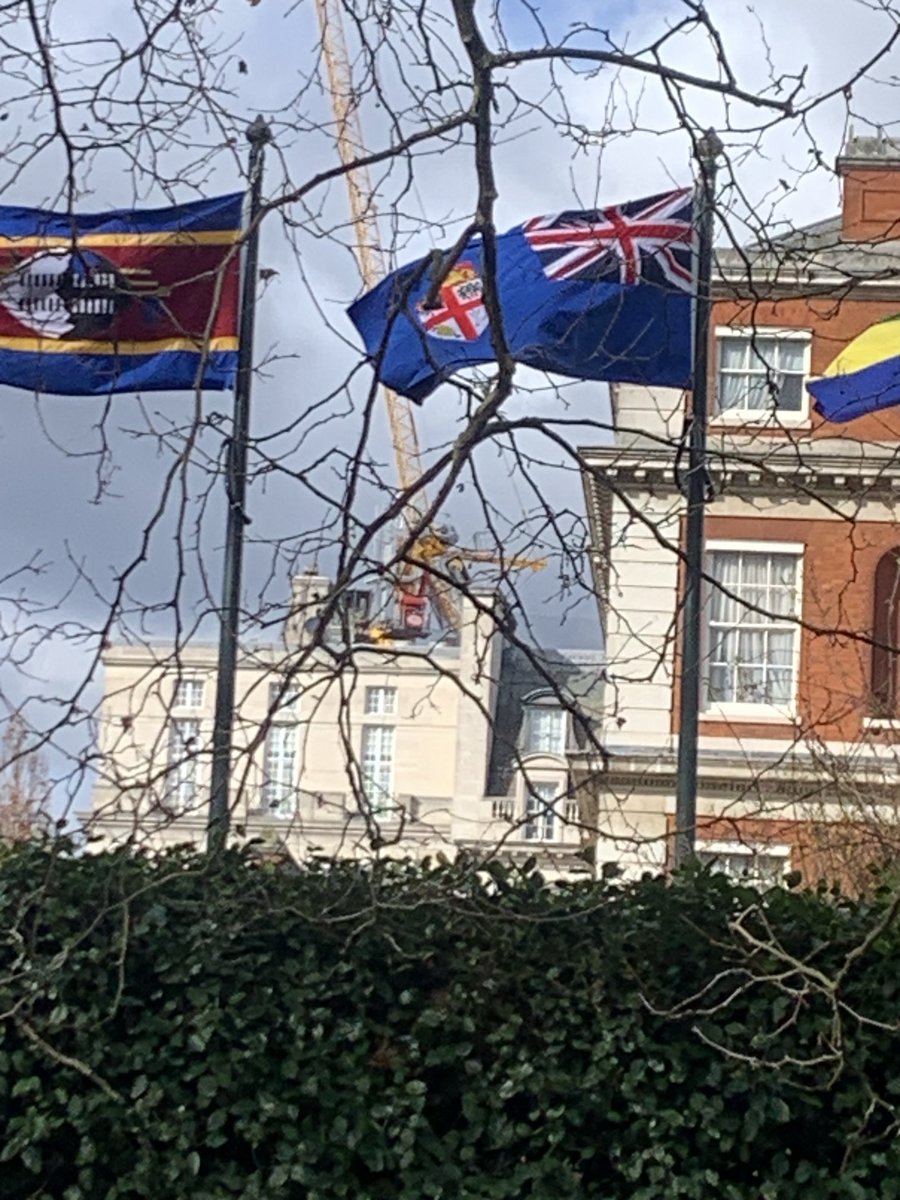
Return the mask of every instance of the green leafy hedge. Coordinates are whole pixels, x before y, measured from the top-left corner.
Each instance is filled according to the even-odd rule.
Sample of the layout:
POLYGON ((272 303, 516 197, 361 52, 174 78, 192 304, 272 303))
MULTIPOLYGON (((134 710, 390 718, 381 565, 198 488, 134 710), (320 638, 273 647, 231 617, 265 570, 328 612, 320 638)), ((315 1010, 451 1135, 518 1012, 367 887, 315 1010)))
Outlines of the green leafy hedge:
POLYGON ((762 897, 705 874, 633 884, 548 887, 534 872, 479 874, 464 867, 366 869, 349 865, 299 872, 256 866, 235 853, 214 866, 185 851, 154 860, 120 854, 80 858, 59 847, 31 846, 0 858, 0 1115, 0 1197, 83 1198, 376 1198, 697 1198, 890 1197, 900 1195, 897 1106, 900 1089, 900 942, 889 892, 864 902, 779 890, 762 897))

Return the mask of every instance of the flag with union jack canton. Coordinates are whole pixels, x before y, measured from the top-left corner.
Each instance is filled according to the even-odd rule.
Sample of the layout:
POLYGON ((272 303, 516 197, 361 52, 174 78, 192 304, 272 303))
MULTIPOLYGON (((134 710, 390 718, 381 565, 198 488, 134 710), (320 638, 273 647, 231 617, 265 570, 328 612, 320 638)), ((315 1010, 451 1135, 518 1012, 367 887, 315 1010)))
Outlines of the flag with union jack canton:
MULTIPOLYGON (((569 377, 682 388, 691 386, 691 310, 694 287, 695 234, 691 191, 685 189, 601 209, 570 211, 530 219, 497 237, 497 286, 506 343, 515 359, 524 365, 569 377)), ((494 343, 484 302, 483 249, 480 238, 474 238, 463 250, 435 291, 430 260, 421 260, 393 273, 348 309, 381 381, 418 402, 458 370, 495 361, 494 343)))

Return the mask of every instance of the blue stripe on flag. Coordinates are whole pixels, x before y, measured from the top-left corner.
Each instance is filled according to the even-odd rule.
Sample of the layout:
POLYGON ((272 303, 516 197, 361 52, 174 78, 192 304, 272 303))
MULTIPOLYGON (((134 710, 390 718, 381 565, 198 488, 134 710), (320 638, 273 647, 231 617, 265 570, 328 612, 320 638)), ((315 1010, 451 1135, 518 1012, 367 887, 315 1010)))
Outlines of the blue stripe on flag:
MULTIPOLYGON (((72 395, 108 395, 112 392, 189 390, 196 387, 201 355, 193 351, 159 351, 151 354, 89 355, 44 354, 34 351, 16 351, 0 350, 0 376, 5 384, 33 391, 72 395)), ((225 390, 235 387, 238 353, 234 351, 209 351, 200 386, 208 390, 225 390)))
POLYGON ((0 206, 0 236, 27 239, 42 237, 71 237, 74 229, 80 236, 95 233, 156 233, 182 230, 197 231, 240 230, 244 193, 234 193, 174 207, 140 210, 113 210, 96 214, 48 212, 39 209, 13 206, 0 206))

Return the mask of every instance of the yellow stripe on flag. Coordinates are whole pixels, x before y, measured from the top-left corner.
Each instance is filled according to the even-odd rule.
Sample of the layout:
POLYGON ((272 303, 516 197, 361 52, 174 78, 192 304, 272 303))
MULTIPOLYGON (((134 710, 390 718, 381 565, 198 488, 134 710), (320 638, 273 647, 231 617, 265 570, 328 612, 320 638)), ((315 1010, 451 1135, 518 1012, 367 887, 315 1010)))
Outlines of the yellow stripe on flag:
POLYGON ((174 338, 145 341, 122 341, 114 343, 109 341, 0 337, 0 350, 57 354, 85 354, 136 355, 180 351, 201 352, 205 349, 209 351, 237 351, 239 343, 237 337, 215 337, 206 342, 185 338, 174 338))
POLYGON ((823 373, 825 377, 846 375, 900 355, 900 318, 891 318, 874 324, 864 331, 846 346, 828 366, 823 373))
POLYGON ((242 236, 242 230, 184 231, 173 230, 150 233, 107 233, 87 234, 75 237, 47 236, 0 237, 0 249, 23 248, 66 248, 74 245, 85 248, 122 247, 144 247, 178 245, 185 246, 229 245, 237 243, 242 236))

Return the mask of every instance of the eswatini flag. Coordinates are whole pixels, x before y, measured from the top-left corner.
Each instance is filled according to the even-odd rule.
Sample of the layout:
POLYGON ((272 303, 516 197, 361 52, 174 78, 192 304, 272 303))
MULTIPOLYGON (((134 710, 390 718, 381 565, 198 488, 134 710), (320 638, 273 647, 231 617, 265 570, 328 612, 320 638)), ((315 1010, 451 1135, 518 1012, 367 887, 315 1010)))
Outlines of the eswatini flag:
POLYGON ((239 193, 165 209, 84 214, 54 213, 36 209, 0 206, 0 383, 39 392, 76 395, 203 388, 221 390, 235 385, 238 344, 239 249, 243 196, 239 193))

